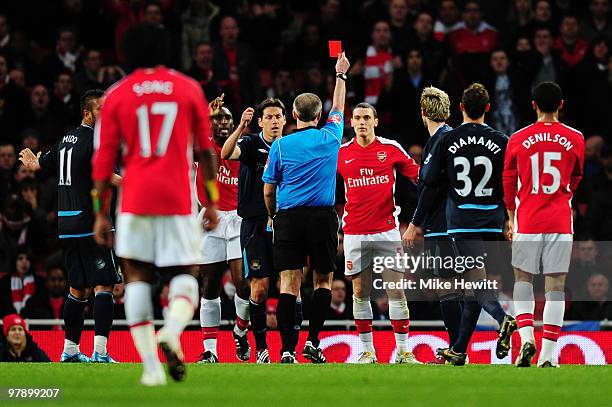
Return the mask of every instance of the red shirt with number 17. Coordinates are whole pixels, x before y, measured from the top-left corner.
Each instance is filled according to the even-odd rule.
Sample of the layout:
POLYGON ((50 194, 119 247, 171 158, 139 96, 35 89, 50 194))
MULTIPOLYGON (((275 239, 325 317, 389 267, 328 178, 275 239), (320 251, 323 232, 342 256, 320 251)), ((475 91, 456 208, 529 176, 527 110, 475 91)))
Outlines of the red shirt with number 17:
POLYGON ((397 218, 399 210, 394 201, 394 194, 397 170, 416 184, 419 171, 419 166, 396 141, 376 137, 374 141, 364 148, 354 139, 340 147, 338 159, 338 172, 344 180, 346 202, 343 219, 343 233, 350 235, 360 235, 381 233, 400 227, 397 218))
POLYGON ((573 234, 572 221, 571 199, 582 177, 584 158, 584 139, 582 133, 559 122, 548 123, 544 122, 537 122, 511 135, 506 150, 503 178, 505 203, 507 208, 515 211, 514 227, 516 233, 531 234, 557 233, 562 234, 573 234))
POLYGON ((122 145, 124 169, 121 191, 120 212, 138 215, 165 216, 192 214, 196 208, 193 190, 193 148, 202 150, 211 148, 211 129, 206 99, 198 83, 182 74, 164 67, 149 69, 138 69, 111 88, 106 92, 94 135, 94 145, 96 149, 92 164, 92 178, 99 181, 108 180, 112 174, 118 151, 122 145))

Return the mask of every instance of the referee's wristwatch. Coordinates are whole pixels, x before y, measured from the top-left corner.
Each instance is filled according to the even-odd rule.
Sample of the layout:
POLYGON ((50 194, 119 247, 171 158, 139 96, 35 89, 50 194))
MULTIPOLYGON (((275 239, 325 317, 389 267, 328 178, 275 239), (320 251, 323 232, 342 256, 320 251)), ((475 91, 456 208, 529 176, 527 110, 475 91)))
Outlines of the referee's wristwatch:
POLYGON ((338 72, 336 74, 336 78, 342 79, 343 81, 347 81, 347 77, 346 73, 338 72))

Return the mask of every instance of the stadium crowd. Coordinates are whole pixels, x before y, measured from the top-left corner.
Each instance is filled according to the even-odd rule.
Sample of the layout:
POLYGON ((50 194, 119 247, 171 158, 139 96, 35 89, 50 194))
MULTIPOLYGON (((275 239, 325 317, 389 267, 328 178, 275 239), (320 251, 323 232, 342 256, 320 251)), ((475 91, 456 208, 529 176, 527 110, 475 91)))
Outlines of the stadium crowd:
MULTIPOLYGON (((26 318, 60 318, 67 287, 57 238, 56 179, 49 174, 31 172, 17 162, 17 152, 26 147, 35 152, 48 150, 68 129, 79 125, 79 96, 89 88, 107 88, 126 74, 123 55, 118 51, 118 39, 131 26, 142 21, 165 25, 173 39, 172 65, 199 81, 209 101, 222 94, 237 123, 241 111, 268 96, 279 98, 289 107, 297 94, 310 91, 320 96, 324 104, 324 118, 330 109, 335 76, 326 41, 339 39, 354 62, 349 73, 347 107, 365 100, 377 107, 380 123, 377 134, 399 141, 418 163, 427 134, 420 117, 419 96, 425 86, 433 85, 447 91, 454 102, 469 83, 483 82, 492 96, 492 110, 487 115, 488 124, 508 135, 536 119, 530 105, 532 88, 542 81, 556 81, 564 88, 566 102, 562 120, 583 132, 586 138, 585 174, 573 204, 577 245, 571 271, 590 276, 582 288, 592 301, 571 304, 565 319, 612 320, 612 296, 609 292, 610 249, 600 242, 612 240, 612 108, 612 23, 609 0, 504 0, 490 1, 420 0, 304 1, 244 0, 157 0, 58 0, 41 2, 6 2, 0 6, 0 299, 0 316, 17 313, 26 318)), ((329 319, 352 319, 350 286, 343 276, 342 239, 339 239, 338 270, 333 285, 329 319)), ((414 209, 416 189, 400 178, 397 199, 402 209, 400 220, 407 223, 414 209)), ((411 319, 439 319, 438 307, 423 301, 411 305, 411 319)), ((223 319, 232 319, 234 288, 229 277, 223 281, 223 319)), ((167 303, 168 283, 160 280, 155 297, 155 317, 161 319, 167 303)), ((381 297, 374 308, 375 319, 388 319, 388 303, 381 297)), ((115 319, 122 319, 122 285, 115 288, 115 319)), ((268 325, 275 327, 274 303, 270 303, 268 325)), ((456 105, 449 123, 456 126, 461 119, 456 105)), ((341 211, 344 193, 340 184, 336 203, 341 211)), ((296 125, 289 120, 284 132, 290 132, 296 125)), ((302 290, 313 290, 305 277, 302 290)), ((353 137, 350 127, 345 129, 345 138, 353 137)), ((304 303, 304 315, 308 319, 308 304, 304 303)))

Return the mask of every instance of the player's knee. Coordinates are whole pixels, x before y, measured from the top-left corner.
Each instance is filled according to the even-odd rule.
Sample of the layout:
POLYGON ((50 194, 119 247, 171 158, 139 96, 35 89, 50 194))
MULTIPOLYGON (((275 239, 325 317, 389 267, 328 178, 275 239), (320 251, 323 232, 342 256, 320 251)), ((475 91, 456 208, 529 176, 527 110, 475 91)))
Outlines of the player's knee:
POLYGON ((313 272, 313 284, 315 289, 322 288, 332 289, 331 288, 331 279, 334 275, 331 273, 325 273, 325 274, 317 272, 313 272))
POLYGON ((515 267, 514 272, 515 282, 525 282, 532 283, 533 281, 533 275, 515 267))
POLYGON ((250 295, 253 300, 258 303, 262 303, 266 301, 267 297, 268 286, 263 280, 257 280, 252 283, 251 288, 251 293, 250 295))
POLYGON ((548 292, 556 291, 559 292, 564 292, 565 288, 565 274, 559 274, 555 275, 545 275, 545 291, 548 292))
POLYGON ((168 296, 171 301, 176 298, 179 297, 189 298, 190 302, 194 305, 194 309, 197 305, 198 299, 198 283, 196 279, 190 274, 181 274, 176 276, 171 280, 169 288, 169 292, 168 296))
POLYGON ((237 283, 236 284, 236 294, 241 298, 248 299, 250 295, 250 287, 248 281, 244 280, 242 280, 237 283))
POLYGON ((82 300, 84 300, 88 299, 91 292, 90 288, 79 289, 71 287, 70 288, 70 294, 77 299, 82 300))

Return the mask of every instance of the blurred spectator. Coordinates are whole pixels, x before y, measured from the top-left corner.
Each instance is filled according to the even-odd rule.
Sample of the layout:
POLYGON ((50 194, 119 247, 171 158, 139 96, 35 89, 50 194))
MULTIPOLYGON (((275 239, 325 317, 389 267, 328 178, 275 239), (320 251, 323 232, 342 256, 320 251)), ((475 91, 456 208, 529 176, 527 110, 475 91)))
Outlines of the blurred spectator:
POLYGON ((4 15, 0 14, 0 52, 6 54, 8 49, 9 43, 11 40, 9 23, 7 17, 4 15))
POLYGON ((283 63, 288 65, 291 69, 299 69, 308 66, 319 65, 325 62, 328 57, 325 43, 321 36, 320 29, 315 21, 307 21, 304 25, 297 40, 285 47, 281 59, 283 63))
POLYGON ((498 37, 498 32, 490 25, 482 19, 482 13, 479 3, 475 1, 467 1, 463 9, 463 21, 457 28, 448 34, 456 70, 456 86, 459 86, 458 91, 463 90, 467 84, 477 81, 482 80, 481 72, 483 67, 488 63, 490 53, 497 48, 499 42, 498 37))
POLYGON ((13 184, 13 167, 15 166, 16 160, 15 147, 9 142, 0 141, 0 204, 3 204, 12 188, 13 184))
POLYGON ((609 0, 590 0, 589 10, 589 14, 582 22, 581 26, 582 34, 587 41, 592 41, 599 37, 604 36, 608 41, 612 41, 612 23, 609 18, 610 6, 609 0))
POLYGON ((549 28, 543 27, 535 29, 534 38, 534 46, 537 52, 537 68, 532 86, 533 89, 540 83, 550 81, 554 82, 558 81, 559 76, 559 69, 560 57, 557 51, 552 48, 553 44, 552 34, 549 28))
POLYGON ((561 52, 561 59, 569 68, 573 68, 581 62, 586 55, 589 45, 587 41, 580 37, 579 25, 576 16, 572 15, 567 15, 562 18, 560 29, 560 37, 555 40, 553 47, 561 52))
POLYGON ((98 79, 98 75, 103 65, 103 59, 100 51, 96 49, 90 49, 85 53, 85 57, 83 61, 83 67, 78 71, 74 77, 74 88, 77 95, 81 95, 86 91, 90 89, 100 88, 101 85, 98 79))
POLYGON ((9 74, 8 74, 11 81, 20 88, 25 89, 26 87, 26 83, 25 76, 24 72, 20 69, 16 68, 14 68, 10 70, 9 74))
POLYGON ((421 12, 418 15, 414 24, 415 42, 415 46, 421 50, 423 57, 423 70, 426 78, 433 81, 427 85, 438 85, 444 83, 446 78, 448 63, 448 51, 445 44, 435 39, 433 33, 433 16, 427 12, 421 12))
POLYGON ((391 37, 391 45, 394 51, 398 53, 405 52, 412 35, 412 25, 413 21, 409 21, 408 16, 408 0, 390 0, 388 8, 391 37))
POLYGON ((67 71, 59 74, 54 83, 54 91, 50 102, 53 110, 62 116, 63 120, 68 126, 73 127, 77 126, 80 121, 80 115, 79 111, 80 107, 80 99, 73 94, 73 84, 72 77, 67 71))
MULTIPOLYGON (((389 124, 395 139, 405 146, 422 141, 421 137, 424 131, 420 111, 420 96, 424 87, 431 83, 431 78, 426 77, 423 68, 423 57, 420 49, 410 49, 407 53, 403 68, 398 69, 393 73, 392 86, 390 91, 391 99, 390 101, 393 120, 389 124)), ((384 119, 379 112, 379 120, 386 124, 384 119)))
POLYGON ((292 72, 287 69, 280 68, 275 73, 273 81, 273 86, 266 91, 266 96, 280 99, 285 106, 291 106, 296 95, 295 91, 292 72))
POLYGON ((58 30, 58 37, 54 52, 45 60, 45 85, 50 86, 54 83, 53 82, 61 72, 66 71, 73 73, 76 71, 77 65, 80 55, 80 50, 77 41, 76 34, 73 29, 65 27, 58 30))
POLYGON ((459 9, 455 0, 441 0, 438 12, 438 20, 435 22, 433 30, 435 39, 439 41, 444 41, 448 33, 461 28, 461 25, 459 9))
POLYGON ((250 46, 238 40, 240 30, 236 18, 232 16, 226 16, 220 22, 220 42, 214 45, 213 73, 217 80, 227 82, 232 91, 232 98, 225 97, 226 106, 235 112, 241 112, 245 106, 253 106, 260 100, 259 77, 255 54, 250 46))
POLYGON ((611 124, 608 116, 608 112, 612 111, 612 98, 610 98, 612 90, 612 55, 610 48, 610 42, 604 38, 599 38, 594 41, 591 49, 581 64, 578 69, 578 81, 579 85, 577 94, 581 102, 577 104, 577 109, 580 113, 580 118, 579 125, 581 130, 587 134, 600 133, 605 133, 611 124))
POLYGON ((594 236, 595 240, 604 241, 608 241, 612 240, 612 201, 612 145, 606 145, 603 149, 601 154, 603 167, 603 173, 592 177, 590 186, 591 198, 589 202, 585 220, 589 231, 594 236))
POLYGON ((322 0, 321 3, 319 17, 317 21, 320 31, 321 37, 324 39, 330 39, 347 40, 351 37, 346 35, 351 31, 342 17, 342 4, 340 0, 322 0))
POLYGON ((418 144, 413 144, 415 145, 411 145, 408 149, 408 154, 409 154, 411 158, 413 158, 416 163, 420 165, 422 164, 422 156, 423 150, 422 146, 418 144))
POLYGON ((557 27, 555 27, 553 17, 552 8, 549 0, 537 0, 535 3, 534 18, 534 22, 536 26, 541 27, 545 27, 549 29, 552 35, 557 33, 558 31, 557 27))
POLYGON ((17 85, 8 75, 8 62, 6 56, 0 55, 0 131, 2 135, 2 141, 9 141, 15 144, 18 131, 24 123, 27 110, 28 100, 27 94, 25 90, 17 85))
POLYGON ((206 96, 207 100, 212 101, 217 97, 224 93, 227 100, 233 99, 232 94, 232 90, 227 81, 220 81, 215 77, 213 67, 214 54, 212 46, 206 42, 202 42, 197 45, 195 49, 194 59, 194 63, 191 68, 185 73, 200 83, 206 96))
POLYGON ((151 2, 146 4, 144 8, 143 17, 142 22, 157 25, 163 25, 164 19, 162 9, 160 5, 154 2, 151 2))
POLYGON ((20 139, 21 140, 20 145, 20 150, 24 148, 28 148, 35 154, 40 151, 40 142, 38 133, 36 130, 28 128, 22 131, 20 139))
POLYGON ((372 105, 376 105, 382 92, 390 89, 393 72, 393 58, 391 48, 391 33, 389 23, 385 21, 377 21, 374 25, 371 34, 371 42, 366 51, 366 55, 365 62, 363 66, 363 76, 365 80, 364 100, 372 105))
POLYGON ((605 141, 603 137, 599 135, 593 135, 586 138, 585 143, 585 154, 584 177, 584 183, 592 176, 600 174, 603 170, 603 165, 601 161, 601 155, 603 148, 605 145, 605 141))
POLYGON ((127 75, 120 66, 114 65, 109 66, 105 66, 100 69, 98 73, 98 81, 102 89, 106 89, 127 75))
POLYGON ((125 319, 124 299, 125 291, 125 286, 123 282, 122 283, 113 285, 113 298, 114 308, 113 315, 114 319, 125 319))
POLYGON ((220 8, 211 1, 207 0, 191 0, 181 17, 182 29, 181 37, 182 45, 181 61, 183 70, 190 70, 192 66, 192 57, 197 51, 197 46, 203 42, 211 42, 210 29, 212 20, 219 14, 220 8))
POLYGON ((17 250, 13 260, 12 271, 0 280, 0 314, 2 316, 13 313, 20 313, 36 293, 37 291, 41 290, 41 281, 32 273, 30 258, 31 254, 27 246, 21 245, 17 250))
POLYGON ((376 298, 376 299, 372 305, 373 313, 373 320, 390 320, 389 313, 389 306, 388 297, 384 294, 376 298))
POLYGON ((48 146, 55 144, 63 134, 65 129, 65 124, 61 118, 51 110, 49 93, 47 89, 44 85, 38 84, 32 89, 30 98, 31 102, 30 107, 30 111, 27 120, 28 125, 38 131, 41 136, 41 145, 48 146))
POLYGON ((506 21, 506 29, 503 35, 505 44, 513 44, 519 36, 523 35, 530 36, 530 32, 533 27, 534 13, 531 0, 514 0, 510 2, 510 6, 506 21))
POLYGON ((331 287, 331 298, 330 309, 326 318, 330 320, 337 320, 352 319, 352 306, 348 306, 346 287, 346 282, 342 279, 333 279, 331 287))
POLYGON ((489 91, 491 102, 491 110, 487 116, 493 128, 509 136, 520 127, 521 119, 520 113, 524 114, 519 107, 523 104, 529 108, 529 93, 519 91, 526 87, 521 81, 520 73, 511 71, 511 65, 507 54, 504 50, 500 49, 495 51, 491 54, 490 63, 492 74, 490 78, 485 85, 489 91))
POLYGON ((612 301, 608 299, 609 287, 609 280, 603 273, 593 273, 588 279, 586 285, 586 290, 587 298, 572 303, 569 313, 568 319, 577 320, 612 320, 612 301))
POLYGON ((50 362, 49 358, 41 348, 34 342, 32 337, 27 330, 26 323, 18 314, 11 314, 3 318, 3 335, 0 342, 0 362, 50 362))
POLYGON ((10 253, 17 253, 18 246, 25 244, 32 248, 33 252, 38 255, 43 255, 47 253, 46 238, 48 232, 45 219, 37 218, 32 211, 29 204, 20 196, 16 194, 10 194, 6 200, 2 214, 3 225, 0 231, 2 235, 3 246, 10 253))
POLYGON ((249 7, 249 18, 245 21, 243 33, 257 57, 257 62, 259 69, 268 71, 272 70, 278 66, 278 51, 281 40, 281 34, 279 28, 283 26, 287 17, 281 14, 281 6, 280 2, 273 0, 263 0, 251 3, 249 7))
MULTIPOLYGON (((38 290, 34 296, 30 299, 21 314, 26 318, 35 319, 63 319, 62 315, 65 298, 67 294, 67 284, 65 272, 61 267, 50 267, 47 271, 44 283, 44 289, 38 290)), ((51 329, 58 330, 62 330, 61 325, 56 325, 51 329)))

